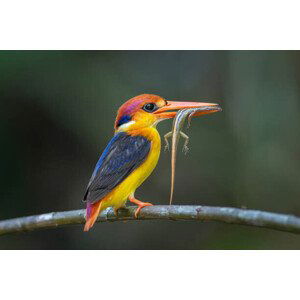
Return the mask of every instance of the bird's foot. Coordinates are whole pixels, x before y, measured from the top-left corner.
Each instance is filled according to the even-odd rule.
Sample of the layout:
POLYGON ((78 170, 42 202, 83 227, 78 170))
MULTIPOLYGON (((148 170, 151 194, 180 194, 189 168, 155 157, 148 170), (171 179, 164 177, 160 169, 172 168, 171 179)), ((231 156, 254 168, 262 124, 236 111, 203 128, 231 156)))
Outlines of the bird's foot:
POLYGON ((140 212, 140 210, 144 207, 149 206, 153 206, 153 204, 147 202, 143 202, 131 196, 129 198, 130 202, 134 203, 134 204, 138 205, 138 207, 135 212, 135 218, 138 218, 138 216, 140 212))
POLYGON ((113 208, 115 216, 118 218, 119 211, 126 210, 127 210, 127 207, 126 206, 122 206, 118 208, 113 208))
POLYGON ((153 204, 146 202, 140 202, 140 204, 138 204, 138 207, 135 212, 135 218, 138 218, 139 212, 140 214, 140 210, 144 207, 149 206, 153 206, 153 204))
POLYGON ((118 218, 118 212, 120 208, 116 208, 118 209, 114 208, 114 213, 117 218, 118 218))

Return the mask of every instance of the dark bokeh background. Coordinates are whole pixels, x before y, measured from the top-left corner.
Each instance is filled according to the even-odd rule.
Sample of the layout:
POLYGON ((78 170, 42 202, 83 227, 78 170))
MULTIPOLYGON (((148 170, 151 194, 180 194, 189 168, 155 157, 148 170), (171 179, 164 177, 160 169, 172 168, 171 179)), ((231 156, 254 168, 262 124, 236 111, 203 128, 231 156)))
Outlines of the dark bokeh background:
MULTIPOLYGON (((113 133, 113 124, 116 110, 125 100, 142 93, 154 93, 171 100, 206 100, 219 102, 224 110, 220 113, 193 120, 191 128, 185 131, 190 135, 190 153, 186 156, 179 153, 174 204, 195 204, 243 207, 300 215, 300 51, 282 51, 1 51, 0 56, 0 75, 1 107, 0 124, 1 144, 0 219, 48 212, 83 208, 82 198, 87 183, 100 154, 113 133)), ((270 230, 218 223, 171 222, 145 221, 139 222, 97 224, 91 232, 83 233, 82 226, 71 226, 63 228, 0 237, 0 249, 300 249, 300 236, 270 230)), ((170 155, 162 152, 158 166, 152 175, 136 193, 140 199, 158 204, 167 204, 169 195, 170 155)), ((162 134, 171 129, 171 121, 167 121, 157 127, 162 134)))

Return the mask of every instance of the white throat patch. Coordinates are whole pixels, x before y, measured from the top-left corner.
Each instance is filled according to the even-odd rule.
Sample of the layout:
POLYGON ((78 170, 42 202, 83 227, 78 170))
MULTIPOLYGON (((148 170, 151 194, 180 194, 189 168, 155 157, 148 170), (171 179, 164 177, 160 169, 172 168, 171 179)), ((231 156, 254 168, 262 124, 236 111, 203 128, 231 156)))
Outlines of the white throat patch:
POLYGON ((119 127, 117 130, 117 132, 125 131, 127 128, 136 123, 135 121, 130 121, 120 126, 119 127))

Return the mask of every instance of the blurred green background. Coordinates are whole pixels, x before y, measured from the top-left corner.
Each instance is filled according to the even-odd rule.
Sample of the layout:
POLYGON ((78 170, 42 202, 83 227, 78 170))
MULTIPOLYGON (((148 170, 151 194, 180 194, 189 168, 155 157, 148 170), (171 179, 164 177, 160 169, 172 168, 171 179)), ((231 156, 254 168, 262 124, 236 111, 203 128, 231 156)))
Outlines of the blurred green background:
MULTIPOLYGON (((195 204, 243 207, 300 215, 300 51, 0 51, 1 116, 0 121, 1 144, 0 219, 57 211, 83 208, 82 198, 88 181, 97 160, 113 133, 113 124, 117 108, 128 99, 142 93, 154 93, 170 100, 203 101, 219 102, 224 112, 194 119, 190 128, 184 131, 190 136, 190 151, 186 157, 180 152, 178 158, 174 204, 195 204)), ((137 222, 97 224, 89 233, 82 233, 83 226, 75 226, 0 237, 0 249, 300 249, 300 236, 264 229, 218 223, 145 221, 137 222)), ((170 163, 170 153, 162 153, 159 163, 151 177, 136 192, 137 198, 157 204, 167 204, 169 199, 170 163)), ((169 131, 172 124, 170 120, 158 125, 159 131, 163 134, 169 131)))

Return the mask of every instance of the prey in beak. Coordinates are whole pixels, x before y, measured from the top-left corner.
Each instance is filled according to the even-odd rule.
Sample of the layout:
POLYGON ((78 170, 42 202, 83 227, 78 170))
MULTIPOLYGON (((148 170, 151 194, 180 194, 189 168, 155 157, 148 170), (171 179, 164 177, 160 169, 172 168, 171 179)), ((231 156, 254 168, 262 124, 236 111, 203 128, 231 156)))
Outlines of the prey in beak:
POLYGON ((163 107, 156 111, 160 119, 174 118, 172 129, 172 131, 166 134, 164 137, 166 143, 165 150, 169 149, 169 145, 168 138, 172 137, 171 165, 171 177, 170 200, 170 206, 172 203, 174 191, 175 179, 176 156, 177 152, 177 146, 181 135, 185 140, 183 150, 186 154, 188 150, 187 143, 188 145, 189 137, 181 130, 187 117, 190 125, 191 118, 220 111, 223 109, 217 104, 212 103, 192 102, 182 102, 168 101, 166 106, 163 107))
POLYGON ((153 113, 156 114, 159 119, 167 119, 174 118, 179 110, 193 108, 198 109, 200 109, 195 112, 193 116, 198 116, 206 114, 208 114, 220 111, 221 109, 219 105, 214 103, 196 102, 187 102, 171 101, 167 101, 165 106, 162 107, 153 113))

